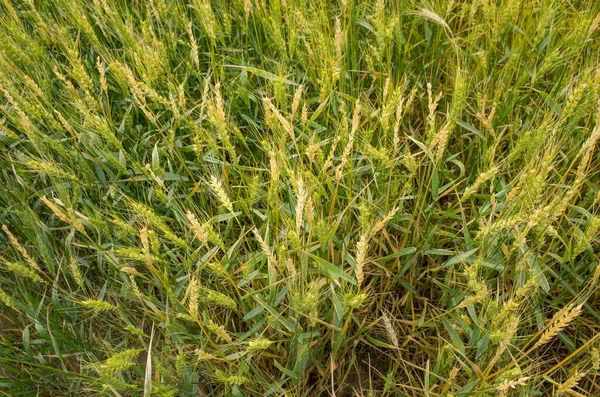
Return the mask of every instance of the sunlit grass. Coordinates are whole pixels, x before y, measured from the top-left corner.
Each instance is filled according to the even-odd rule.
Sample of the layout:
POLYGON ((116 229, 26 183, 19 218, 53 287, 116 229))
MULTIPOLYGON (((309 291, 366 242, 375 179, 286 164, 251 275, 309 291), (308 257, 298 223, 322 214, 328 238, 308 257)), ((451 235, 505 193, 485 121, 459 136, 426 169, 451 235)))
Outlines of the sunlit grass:
POLYGON ((600 394, 600 304, 599 283, 600 125, 600 3, 592 0, 417 1, 113 0, 0 1, 0 357, 0 390, 4 395, 207 396, 576 396, 600 394))

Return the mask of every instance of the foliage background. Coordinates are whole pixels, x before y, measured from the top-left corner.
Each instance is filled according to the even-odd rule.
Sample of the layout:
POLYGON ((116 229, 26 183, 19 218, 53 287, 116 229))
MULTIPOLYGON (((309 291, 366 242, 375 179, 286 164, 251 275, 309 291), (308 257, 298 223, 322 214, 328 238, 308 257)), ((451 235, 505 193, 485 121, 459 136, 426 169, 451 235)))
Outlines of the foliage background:
POLYGON ((0 223, 4 224, 0 240, 0 389, 5 395, 308 396, 508 396, 591 395, 599 393, 598 209, 600 160, 597 155, 600 70, 598 66, 600 3, 592 0, 415 1, 117 0, 0 1, 0 223))

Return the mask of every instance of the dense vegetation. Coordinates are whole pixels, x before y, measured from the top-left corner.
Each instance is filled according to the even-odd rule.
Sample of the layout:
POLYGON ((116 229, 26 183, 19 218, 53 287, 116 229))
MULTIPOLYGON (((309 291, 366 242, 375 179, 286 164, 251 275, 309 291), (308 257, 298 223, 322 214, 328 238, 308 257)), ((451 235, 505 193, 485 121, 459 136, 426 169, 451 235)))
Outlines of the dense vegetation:
POLYGON ((11 396, 101 395, 106 396, 573 396, 600 395, 600 304, 599 283, 600 131, 600 2, 593 0, 433 0, 321 1, 299 0, 0 0, 0 393, 11 396))

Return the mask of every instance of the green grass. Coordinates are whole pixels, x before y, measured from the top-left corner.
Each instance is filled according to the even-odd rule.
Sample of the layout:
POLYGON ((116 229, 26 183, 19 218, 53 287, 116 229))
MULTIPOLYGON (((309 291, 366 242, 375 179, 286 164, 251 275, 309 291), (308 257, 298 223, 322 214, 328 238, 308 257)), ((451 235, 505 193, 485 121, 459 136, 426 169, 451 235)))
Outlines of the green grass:
POLYGON ((600 263, 600 155, 600 2, 593 0, 282 1, 278 0, 0 0, 0 307, 0 393, 9 396, 408 396, 412 397, 600 395, 600 263))

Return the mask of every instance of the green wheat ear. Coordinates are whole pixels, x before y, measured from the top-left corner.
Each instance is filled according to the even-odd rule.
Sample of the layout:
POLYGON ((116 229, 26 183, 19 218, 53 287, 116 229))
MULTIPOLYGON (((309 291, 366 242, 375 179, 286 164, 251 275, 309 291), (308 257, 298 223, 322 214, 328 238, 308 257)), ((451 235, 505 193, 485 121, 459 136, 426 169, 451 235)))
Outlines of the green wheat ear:
POLYGON ((19 312, 19 310, 17 306, 17 303, 11 296, 7 294, 4 290, 0 289, 0 301, 6 306, 17 312, 19 312))
POLYGON ((123 372, 136 365, 133 359, 137 357, 142 350, 140 349, 128 349, 112 355, 107 359, 103 362, 95 366, 95 370, 104 375, 114 375, 123 372))
POLYGON ((32 281, 36 283, 44 283, 45 281, 37 274, 35 270, 27 266, 17 263, 5 262, 6 269, 12 272, 17 275, 27 278, 32 281))
POLYGON ((251 352, 256 351, 267 349, 269 347, 274 343, 268 339, 264 338, 256 338, 258 339, 253 339, 248 342, 247 352, 251 352))
POLYGON ((108 302, 97 300, 90 299, 88 300, 81 301, 78 303, 84 307, 97 311, 101 312, 117 310, 118 308, 108 302))

